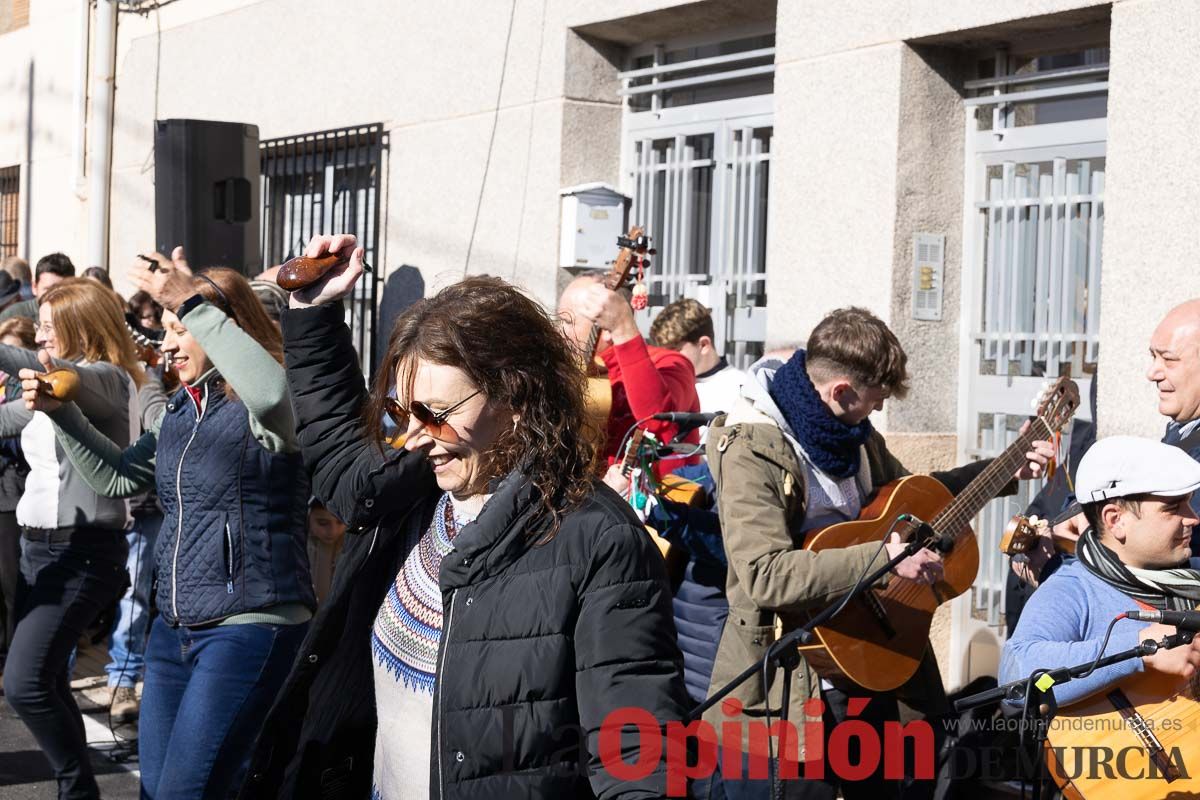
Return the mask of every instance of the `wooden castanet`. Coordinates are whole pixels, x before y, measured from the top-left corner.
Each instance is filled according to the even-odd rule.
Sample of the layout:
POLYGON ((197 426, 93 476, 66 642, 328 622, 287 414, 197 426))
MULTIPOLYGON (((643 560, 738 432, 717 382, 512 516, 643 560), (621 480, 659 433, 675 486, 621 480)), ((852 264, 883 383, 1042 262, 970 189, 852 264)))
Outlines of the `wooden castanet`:
POLYGON ((37 376, 39 393, 62 402, 70 402, 77 393, 80 383, 78 373, 72 369, 63 367, 50 370, 37 376))
POLYGON ((283 264, 277 273, 276 282, 282 288, 288 291, 295 291, 309 286, 322 278, 337 265, 346 263, 348 259, 335 254, 330 254, 317 258, 311 258, 300 256, 291 259, 283 264))
MULTIPOLYGON (((328 254, 317 258, 301 256, 293 258, 281 265, 276 277, 277 285, 288 291, 295 291, 306 287, 318 281, 334 268, 340 265, 348 263, 349 258, 334 254, 328 254)), ((368 273, 372 272, 372 267, 364 261, 363 270, 368 273)))
POLYGON ((1049 727, 1046 756, 1048 770, 1066 797, 1072 800, 1127 800, 1133 798, 1200 798, 1200 737, 1195 734, 1200 721, 1200 709, 1195 681, 1152 671, 1135 674, 1071 706, 1059 708, 1049 727))

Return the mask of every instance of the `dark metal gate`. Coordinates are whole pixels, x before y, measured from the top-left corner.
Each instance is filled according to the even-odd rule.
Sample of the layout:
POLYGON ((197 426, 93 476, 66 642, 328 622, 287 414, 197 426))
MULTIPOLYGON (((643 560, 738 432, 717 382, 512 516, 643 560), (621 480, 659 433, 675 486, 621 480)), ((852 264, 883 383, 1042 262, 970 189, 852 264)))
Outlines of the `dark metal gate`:
POLYGON ((20 170, 19 165, 0 169, 0 258, 18 255, 20 183, 20 170))
POLYGON ((366 251, 366 261, 377 269, 359 281, 350 304, 347 317, 365 374, 370 374, 374 347, 378 295, 384 266, 379 262, 381 204, 388 136, 379 123, 262 141, 261 147, 262 203, 262 250, 265 266, 275 265, 302 253, 310 237, 319 233, 353 233, 366 251))

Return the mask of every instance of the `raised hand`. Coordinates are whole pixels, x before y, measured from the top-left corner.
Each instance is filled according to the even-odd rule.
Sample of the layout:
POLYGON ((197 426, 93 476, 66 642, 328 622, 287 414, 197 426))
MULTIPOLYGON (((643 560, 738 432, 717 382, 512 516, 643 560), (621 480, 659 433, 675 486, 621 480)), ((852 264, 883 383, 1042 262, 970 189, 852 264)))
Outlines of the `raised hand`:
POLYGON ((336 254, 349 260, 332 268, 323 278, 308 286, 290 293, 290 306, 294 308, 315 306, 340 301, 351 292, 356 282, 363 272, 364 248, 357 246, 356 236, 348 234, 316 235, 308 243, 304 255, 310 258, 318 258, 327 254, 336 254))
POLYGON ((18 374, 22 388, 22 398, 27 409, 34 411, 50 412, 56 410, 62 405, 60 401, 53 398, 46 394, 42 388, 43 381, 42 376, 54 368, 53 361, 45 349, 38 349, 37 357, 43 368, 41 372, 30 369, 21 369, 18 374))
POLYGON ((576 305, 576 312, 598 324, 602 329, 609 332, 615 345, 620 344, 639 335, 632 309, 623 296, 600 284, 594 284, 581 293, 576 305))
POLYGON ((137 288, 146 291, 163 307, 175 312, 182 303, 195 294, 191 279, 192 272, 186 260, 182 246, 174 248, 170 259, 156 252, 149 256, 139 257, 127 275, 137 288), (146 257, 153 261, 145 261, 146 257))

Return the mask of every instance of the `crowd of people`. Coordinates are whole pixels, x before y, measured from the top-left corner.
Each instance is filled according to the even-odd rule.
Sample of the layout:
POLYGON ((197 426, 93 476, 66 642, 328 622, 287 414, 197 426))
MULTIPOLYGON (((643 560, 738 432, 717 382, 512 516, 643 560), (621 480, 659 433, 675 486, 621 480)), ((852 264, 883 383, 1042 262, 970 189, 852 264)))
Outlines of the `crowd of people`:
MULTIPOLYGON (((932 798, 935 783, 906 763, 901 775, 882 763, 846 781, 832 765, 831 732, 851 718, 880 734, 907 708, 935 720, 950 710, 929 643, 916 674, 897 690, 879 693, 801 665, 793 673, 766 659, 774 643, 907 546, 899 537, 829 551, 803 548, 811 531, 859 517, 879 488, 908 473, 869 418, 908 387, 907 353, 884 321, 860 307, 831 311, 802 345, 772 348, 745 372, 725 361, 708 308, 690 299, 663 308, 644 337, 626 296, 587 274, 567 284, 553 313, 501 278, 468 277, 406 307, 390 330, 370 383, 362 373, 342 304, 363 274, 362 250, 351 235, 320 235, 307 244, 307 257, 338 256, 339 265, 314 284, 290 293, 223 267, 191 268, 182 251, 139 256, 124 274, 138 292, 124 302, 101 271, 80 275, 62 253, 0 270, 0 365, 6 385, 0 412, 0 654, 5 694, 49 760, 63 799, 99 796, 70 680, 78 641, 113 607, 107 671, 113 720, 136 721, 143 798, 373 797, 388 800, 434 797, 664 797, 669 791, 667 727, 751 665, 768 664, 703 718, 722 734, 711 774, 694 776, 688 792, 702 798, 932 798), (804 720, 818 697, 820 728, 798 725, 803 766, 787 780, 757 767, 780 754, 750 733, 752 722, 779 714, 785 701, 792 720, 804 720), (654 725, 611 724, 632 708, 654 725)), ((1174 311, 1151 345, 1163 411, 1173 419, 1167 444, 1106 440, 1056 474, 1041 502, 1052 516, 1078 500, 1079 561, 1065 563, 1046 542, 1014 571, 1034 592, 1005 654, 1006 675, 1057 658, 1097 635, 1097 618, 1061 610, 1120 606, 1122 594, 1162 609, 1200 598, 1200 580, 1180 539, 1198 523, 1185 500, 1200 482, 1189 448, 1200 420, 1200 305, 1174 311)), ((923 548, 897 562, 885 580, 937 586, 943 557, 923 548)), ((1180 675, 1200 663, 1200 644, 1149 657, 1144 666, 1180 675)), ((1058 451, 1050 442, 1033 441, 1013 479, 1041 478, 1058 451)), ((990 462, 978 461, 933 476, 956 494, 990 462)), ((1096 671, 1098 683, 1128 674, 1096 671)))

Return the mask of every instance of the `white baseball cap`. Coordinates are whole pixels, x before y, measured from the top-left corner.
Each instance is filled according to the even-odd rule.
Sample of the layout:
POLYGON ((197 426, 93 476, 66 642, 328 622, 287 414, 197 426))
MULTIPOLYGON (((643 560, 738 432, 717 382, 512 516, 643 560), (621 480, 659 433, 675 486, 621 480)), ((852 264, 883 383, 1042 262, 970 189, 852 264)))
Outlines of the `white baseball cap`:
POLYGON ((1081 460, 1075 480, 1076 496, 1080 503, 1086 504, 1139 494, 1151 494, 1170 497, 1186 495, 1200 488, 1200 464, 1180 448, 1150 439, 1131 436, 1111 436, 1098 441, 1087 451, 1081 460))

